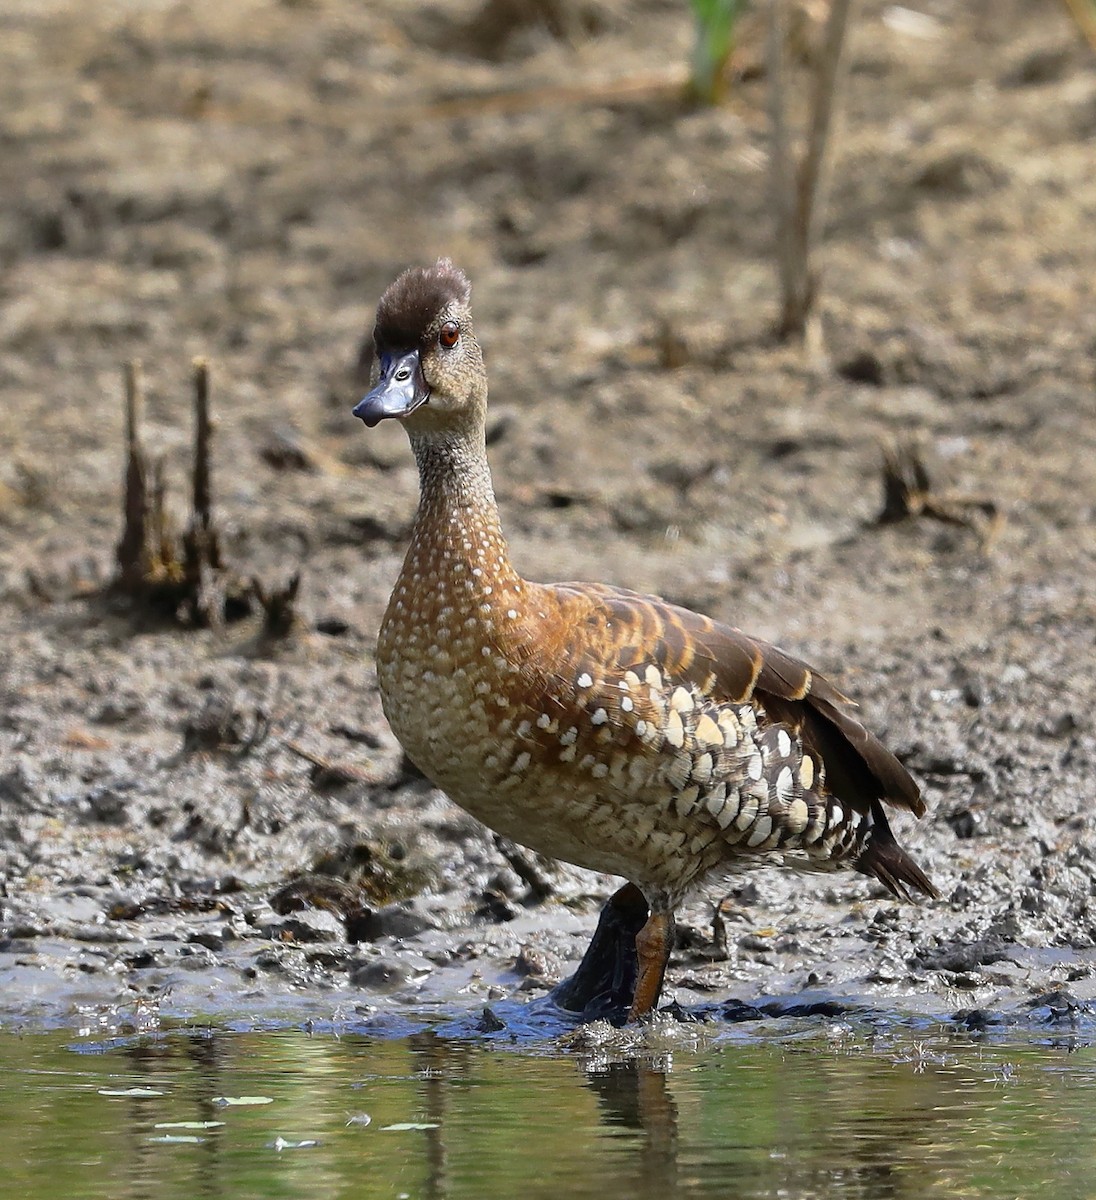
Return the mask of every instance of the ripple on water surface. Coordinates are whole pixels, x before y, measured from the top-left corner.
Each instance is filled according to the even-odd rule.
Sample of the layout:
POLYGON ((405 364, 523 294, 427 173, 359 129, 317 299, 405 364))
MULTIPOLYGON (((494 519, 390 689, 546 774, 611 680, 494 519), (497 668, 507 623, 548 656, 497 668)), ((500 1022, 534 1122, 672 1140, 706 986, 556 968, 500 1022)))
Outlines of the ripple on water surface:
POLYGON ((1077 1037, 988 1043, 977 1035, 942 1028, 872 1030, 823 1019, 790 1023, 773 1039, 663 1037, 631 1048, 594 1036, 513 1048, 501 1042, 444 1038, 429 1030, 389 1040, 325 1032, 180 1029, 103 1042, 61 1033, 0 1034, 6 1070, 0 1078, 0 1120, 7 1146, 4 1197, 233 1196, 508 1198, 513 1197, 798 1197, 1053 1196, 1058 1200, 1096 1195, 1096 1052, 1077 1037))

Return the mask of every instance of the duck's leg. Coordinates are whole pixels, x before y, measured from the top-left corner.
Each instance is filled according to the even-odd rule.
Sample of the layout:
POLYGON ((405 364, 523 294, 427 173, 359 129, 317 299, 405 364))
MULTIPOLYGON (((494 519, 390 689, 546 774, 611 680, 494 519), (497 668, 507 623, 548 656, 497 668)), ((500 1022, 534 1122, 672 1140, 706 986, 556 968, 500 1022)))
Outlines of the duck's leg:
POLYGON ((633 1023, 647 1016, 656 1008, 659 999, 670 954, 674 942, 675 922, 672 909, 658 907, 652 911, 647 921, 636 937, 636 948, 638 960, 638 979, 628 1020, 633 1023))
POLYGON ((552 994, 555 1003, 569 1011, 581 1013, 591 1019, 621 1014, 631 1005, 636 988, 637 970, 636 938, 648 917, 648 905, 641 891, 630 883, 620 888, 604 906, 594 935, 575 974, 558 985, 552 994))

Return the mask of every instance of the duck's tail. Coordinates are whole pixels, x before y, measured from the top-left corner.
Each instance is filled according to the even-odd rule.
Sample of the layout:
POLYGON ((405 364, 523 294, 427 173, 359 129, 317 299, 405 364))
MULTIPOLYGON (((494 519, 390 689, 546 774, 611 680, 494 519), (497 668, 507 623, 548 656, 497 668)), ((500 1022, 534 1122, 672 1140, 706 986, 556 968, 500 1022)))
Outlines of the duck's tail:
POLYGON ((872 804, 872 825, 866 845, 855 862, 855 870, 878 879, 897 899, 912 900, 919 894, 936 899, 940 893, 923 871, 899 845, 893 834, 881 805, 875 800, 872 804))

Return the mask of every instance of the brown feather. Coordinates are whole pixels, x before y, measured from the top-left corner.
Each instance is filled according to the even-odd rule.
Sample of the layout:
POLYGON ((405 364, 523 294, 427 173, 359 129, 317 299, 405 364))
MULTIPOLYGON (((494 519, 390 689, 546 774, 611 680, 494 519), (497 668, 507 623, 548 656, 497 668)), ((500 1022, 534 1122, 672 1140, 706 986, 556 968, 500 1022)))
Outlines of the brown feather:
POLYGON ((896 898, 907 900, 914 898, 911 892, 916 892, 934 899, 939 897, 939 892, 924 873, 896 841, 882 809, 876 801, 873 807, 873 826, 870 840, 854 865, 858 872, 877 878, 896 898))
POLYGON ((451 304, 466 305, 470 299, 471 287, 467 277, 447 259, 441 259, 431 268, 410 268, 402 273, 385 292, 378 306, 374 331, 374 340, 378 351, 417 348, 430 327, 451 304))
POLYGON ((604 641, 621 644, 631 657, 654 662, 680 681, 696 684, 716 701, 755 701, 771 721, 785 722, 824 763, 830 791, 866 814, 877 800, 922 816, 926 809, 917 784, 890 751, 850 713, 852 703, 823 676, 776 647, 659 598, 602 585, 568 584, 558 586, 577 600, 584 596, 592 610, 588 619, 602 629, 604 641))

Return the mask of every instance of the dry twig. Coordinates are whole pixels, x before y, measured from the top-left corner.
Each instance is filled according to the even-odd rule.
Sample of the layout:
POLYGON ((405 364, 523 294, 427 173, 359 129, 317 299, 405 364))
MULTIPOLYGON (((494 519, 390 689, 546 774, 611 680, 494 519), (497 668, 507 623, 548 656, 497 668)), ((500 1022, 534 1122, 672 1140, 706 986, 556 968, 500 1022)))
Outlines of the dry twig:
POLYGON ((979 537, 983 551, 988 552, 999 534, 1003 521, 998 505, 990 499, 960 494, 934 492, 928 471, 917 448, 909 444, 883 448, 882 469, 883 505, 875 521, 876 526, 894 524, 924 516, 944 523, 969 529, 979 537))
POLYGON ((284 587, 267 591, 258 580, 246 580, 229 568, 222 547, 222 535, 216 520, 213 501, 212 448, 214 425, 211 412, 209 364, 203 359, 194 363, 193 386, 194 437, 191 473, 191 516, 181 538, 168 514, 163 460, 150 462, 142 441, 143 390, 140 364, 135 361, 125 364, 125 417, 126 465, 123 497, 123 530, 115 551, 116 573, 107 590, 142 609, 167 615, 187 625, 218 628, 261 607, 264 617, 261 637, 270 640, 289 635, 295 624, 295 604, 300 584, 299 570, 284 587))
POLYGON ((790 130, 787 113, 787 79, 786 43, 788 32, 787 0, 771 0, 767 46, 771 142, 771 184, 776 223, 776 247, 783 306, 776 331, 783 338, 800 338, 820 350, 821 336, 813 310, 818 288, 817 269, 811 261, 822 222, 829 181, 829 150, 840 88, 846 73, 845 43, 852 0, 832 0, 820 56, 814 68, 810 101, 810 119, 802 160, 793 167, 790 130))

